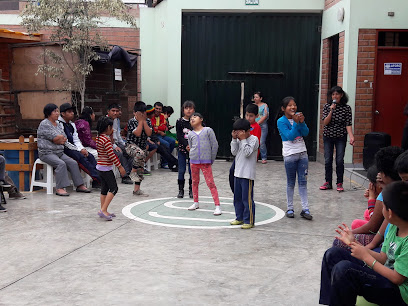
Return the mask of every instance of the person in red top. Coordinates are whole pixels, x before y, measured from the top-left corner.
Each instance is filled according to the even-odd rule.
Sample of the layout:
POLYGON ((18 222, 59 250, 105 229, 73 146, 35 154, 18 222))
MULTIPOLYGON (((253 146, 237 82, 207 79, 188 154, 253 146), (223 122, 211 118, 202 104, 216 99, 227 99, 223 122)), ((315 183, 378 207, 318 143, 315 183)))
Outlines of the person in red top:
MULTIPOLYGON (((246 110, 245 119, 248 120, 251 126, 250 130, 250 134, 255 136, 257 137, 259 142, 260 142, 261 134, 261 128, 259 124, 255 121, 258 115, 258 106, 254 104, 251 104, 247 105, 246 110)), ((230 187, 233 193, 234 193, 234 179, 235 163, 235 159, 230 169, 229 178, 230 187)), ((258 150, 258 154, 257 159, 259 156, 259 148, 258 150)))
POLYGON ((118 190, 115 176, 112 170, 114 165, 118 168, 122 177, 126 175, 126 172, 114 152, 112 143, 113 121, 110 117, 101 116, 98 121, 97 128, 98 134, 96 142, 98 156, 98 160, 96 168, 99 172, 101 180, 101 194, 100 198, 101 204, 101 209, 98 213, 98 215, 108 221, 112 221, 112 219, 116 215, 108 212, 107 209, 110 203, 118 190))
MULTIPOLYGON (((162 144, 168 149, 170 154, 172 153, 174 149, 176 144, 175 139, 168 136, 166 136, 166 131, 168 130, 167 123, 165 117, 162 113, 163 109, 163 104, 160 102, 156 102, 154 105, 155 111, 155 115, 153 121, 152 119, 152 123, 154 130, 154 131, 157 135, 160 142, 162 144)), ((165 162, 162 162, 162 167, 165 168, 169 168, 167 167, 165 162)))

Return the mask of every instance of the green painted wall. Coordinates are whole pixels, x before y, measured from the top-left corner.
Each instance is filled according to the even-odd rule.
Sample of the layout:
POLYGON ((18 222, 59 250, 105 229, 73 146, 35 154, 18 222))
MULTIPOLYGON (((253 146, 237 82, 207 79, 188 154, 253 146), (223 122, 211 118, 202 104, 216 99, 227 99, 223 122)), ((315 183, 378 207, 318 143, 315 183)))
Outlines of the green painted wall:
POLYGON ((180 112, 181 98, 181 45, 182 11, 231 12, 308 12, 312 13, 317 12, 322 12, 324 5, 324 0, 289 0, 285 1, 277 0, 260 0, 259 6, 245 6, 245 0, 165 0, 154 8, 141 8, 140 13, 140 30, 142 55, 141 64, 141 83, 142 99, 147 103, 151 103, 157 100, 161 101, 166 105, 171 105, 174 109, 177 116, 180 112))

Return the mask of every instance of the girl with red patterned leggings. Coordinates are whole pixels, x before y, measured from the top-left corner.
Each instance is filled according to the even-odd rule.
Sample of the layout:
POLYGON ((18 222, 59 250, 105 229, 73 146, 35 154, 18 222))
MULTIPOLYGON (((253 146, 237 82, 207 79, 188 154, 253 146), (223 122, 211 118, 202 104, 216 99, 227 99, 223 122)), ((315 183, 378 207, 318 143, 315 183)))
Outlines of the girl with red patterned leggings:
POLYGON ((195 203, 188 208, 190 210, 195 210, 199 208, 198 188, 200 176, 200 169, 202 170, 206 182, 211 192, 215 205, 214 215, 221 215, 220 203, 217 189, 215 185, 211 166, 215 159, 218 149, 218 143, 213 130, 208 127, 203 127, 203 116, 198 113, 194 113, 191 117, 190 121, 193 131, 190 131, 188 135, 188 146, 190 161, 192 180, 192 187, 194 202, 195 203))

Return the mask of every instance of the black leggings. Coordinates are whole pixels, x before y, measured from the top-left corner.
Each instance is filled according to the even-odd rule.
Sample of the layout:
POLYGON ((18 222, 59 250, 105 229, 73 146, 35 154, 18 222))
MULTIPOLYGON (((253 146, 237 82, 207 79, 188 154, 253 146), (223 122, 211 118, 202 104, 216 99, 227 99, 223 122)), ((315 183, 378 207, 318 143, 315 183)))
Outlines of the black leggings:
POLYGON ((101 180, 101 195, 105 195, 109 192, 113 193, 115 196, 118 191, 118 188, 116 180, 114 174, 112 170, 108 170, 110 171, 99 171, 100 176, 101 180))

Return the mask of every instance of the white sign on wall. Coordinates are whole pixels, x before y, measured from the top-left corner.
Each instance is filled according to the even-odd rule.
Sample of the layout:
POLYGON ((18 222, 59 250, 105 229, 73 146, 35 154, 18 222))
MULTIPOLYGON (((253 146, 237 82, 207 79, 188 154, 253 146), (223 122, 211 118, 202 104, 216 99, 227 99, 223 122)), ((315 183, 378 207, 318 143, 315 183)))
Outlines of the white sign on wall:
POLYGON ((402 73, 402 63, 384 63, 384 75, 401 75, 402 73))
POLYGON ((245 5, 259 5, 259 0, 245 0, 245 5))
POLYGON ((115 67, 114 71, 115 77, 115 81, 122 81, 122 73, 121 69, 116 69, 115 67))

